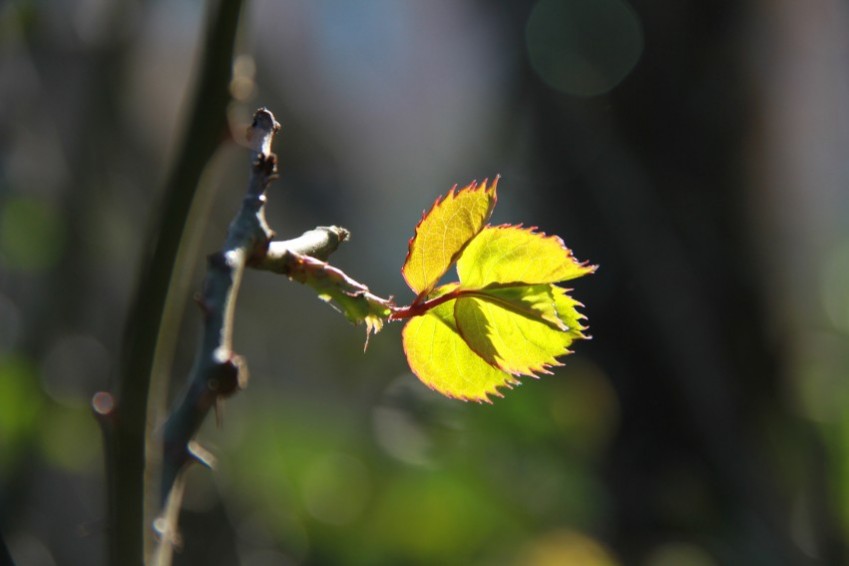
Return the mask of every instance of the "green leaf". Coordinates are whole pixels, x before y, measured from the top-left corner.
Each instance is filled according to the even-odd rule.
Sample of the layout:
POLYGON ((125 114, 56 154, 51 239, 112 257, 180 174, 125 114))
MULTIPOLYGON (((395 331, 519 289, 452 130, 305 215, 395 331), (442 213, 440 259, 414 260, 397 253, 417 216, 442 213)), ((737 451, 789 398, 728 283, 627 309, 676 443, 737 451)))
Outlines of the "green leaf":
POLYGON ((412 371, 424 384, 446 396, 465 400, 488 401, 488 395, 501 396, 498 387, 511 387, 518 383, 512 376, 488 363, 473 351, 460 335, 454 321, 454 299, 431 309, 424 315, 412 318, 403 329, 402 336, 405 353, 412 371))
POLYGON ((555 300, 555 306, 558 317, 565 326, 567 334, 571 336, 572 340, 590 338, 583 333, 587 328, 583 321, 587 318, 576 309, 580 307, 584 306, 572 297, 567 294, 568 290, 552 284, 551 288, 554 294, 555 300))
POLYGON ((578 262, 559 237, 546 235, 517 226, 486 227, 468 244, 457 262, 457 271, 464 288, 482 288, 488 286, 519 283, 526 285, 556 283, 580 277, 594 271, 594 267, 578 262))
POLYGON ((550 308, 556 313, 558 324, 553 323, 547 319, 550 313, 549 309, 524 311, 513 308, 513 304, 503 301, 501 297, 494 301, 485 293, 472 297, 457 299, 454 313, 456 325, 461 336, 475 353, 489 363, 513 375, 521 374, 536 377, 538 373, 549 373, 548 368, 561 365, 556 358, 570 353, 569 347, 575 338, 582 337, 582 327, 578 326, 580 317, 575 308, 576 304, 565 293, 563 289, 550 284, 548 293, 551 298, 550 308), (564 319, 575 326, 569 327, 564 319))
POLYGON ((510 287, 490 287, 475 293, 467 293, 472 296, 477 296, 498 304, 518 314, 543 321, 561 330, 568 330, 567 324, 562 320, 557 311, 556 302, 556 291, 564 291, 555 285, 544 284, 540 285, 522 285, 510 287))
POLYGON ((352 279, 340 270, 312 257, 289 252, 286 256, 283 270, 290 278, 314 288, 321 300, 329 303, 345 315, 348 320, 355 324, 365 323, 368 334, 379 332, 391 312, 391 302, 373 295, 366 286, 352 279))
MULTIPOLYGON (((524 375, 535 377, 561 364, 559 358, 570 353, 569 348, 575 340, 587 338, 579 303, 557 284, 594 272, 596 268, 577 261, 560 238, 518 226, 478 227, 468 220, 468 200, 467 192, 480 197, 480 189, 472 188, 449 194, 448 205, 439 201, 423 219, 411 244, 404 272, 410 287, 419 294, 411 306, 394 310, 394 318, 411 318, 403 330, 404 348, 412 371, 428 386, 448 396, 469 400, 488 401, 488 395, 500 395, 499 388, 519 384, 515 376, 524 375), (456 260, 459 282, 433 289, 437 281, 456 260)), ((477 216, 484 223, 492 208, 477 216)))
POLYGON ((424 214, 416 229, 414 237, 410 240, 408 254, 402 269, 402 273, 409 287, 421 298, 427 295, 451 266, 472 238, 482 229, 489 218, 497 200, 496 189, 498 178, 488 187, 486 181, 479 185, 474 182, 459 191, 453 187, 444 199, 437 199, 430 211, 424 214))

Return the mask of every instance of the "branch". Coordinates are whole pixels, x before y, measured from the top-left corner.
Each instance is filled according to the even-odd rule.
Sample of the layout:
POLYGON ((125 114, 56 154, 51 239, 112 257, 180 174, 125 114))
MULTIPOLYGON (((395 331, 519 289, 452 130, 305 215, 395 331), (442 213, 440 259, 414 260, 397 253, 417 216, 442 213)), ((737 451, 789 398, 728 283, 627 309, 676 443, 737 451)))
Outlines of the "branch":
POLYGON ((391 299, 385 299, 372 294, 366 286, 353 279, 341 270, 315 258, 299 253, 298 249, 291 247, 292 243, 301 243, 308 246, 315 235, 307 232, 308 238, 281 242, 281 246, 272 246, 264 256, 253 267, 285 275, 290 279, 308 285, 314 289, 320 299, 331 304, 353 324, 366 323, 366 348, 370 334, 378 332, 389 318, 395 307, 391 299))
POLYGON ((261 264, 252 267, 264 268, 269 267, 278 261, 287 252, 292 252, 313 257, 320 260, 326 260, 332 252, 336 250, 339 244, 349 239, 350 233, 344 228, 333 226, 327 227, 318 227, 305 233, 297 238, 285 241, 271 242, 266 255, 261 264))
POLYGON ((230 101, 229 89, 234 42, 243 0, 220 0, 210 11, 204 42, 200 74, 195 85, 191 112, 181 148, 165 187, 163 208, 157 223, 150 232, 156 238, 150 240, 142 266, 141 274, 127 321, 119 370, 119 382, 108 414, 98 414, 104 428, 107 458, 106 471, 108 482, 107 502, 110 528, 109 543, 109 564, 124 566, 141 564, 145 553, 145 487, 147 412, 157 341, 163 334, 168 290, 175 275, 178 247, 185 231, 190 209, 201 172, 227 131, 226 109, 230 101))
POLYGON ((276 176, 277 157, 270 151, 270 142, 279 125, 269 111, 261 109, 256 112, 249 134, 254 150, 249 186, 240 210, 230 225, 224 248, 208 257, 208 269, 202 293, 198 301, 204 315, 203 335, 189 378, 189 386, 181 402, 167 420, 164 429, 163 442, 162 499, 167 497, 180 470, 189 462, 197 459, 189 448, 189 444, 211 408, 246 385, 247 375, 245 364, 232 350, 232 330, 236 299, 245 267, 251 258, 264 256, 273 233, 266 223, 264 213, 266 188, 276 176))
POLYGON ((271 112, 263 108, 255 113, 253 125, 247 131, 253 158, 248 188, 239 211, 231 223, 222 249, 208 257, 208 267, 201 295, 197 299, 204 318, 202 336, 184 395, 165 423, 162 436, 162 470, 160 500, 163 511, 154 524, 161 538, 156 560, 158 564, 170 564, 170 551, 180 541, 176 531, 177 518, 181 502, 184 472, 193 461, 212 467, 212 457, 192 440, 211 409, 218 410, 223 400, 246 387, 248 379, 246 362, 232 350, 233 321, 237 296, 245 268, 275 263, 279 257, 303 257, 307 254, 326 258, 349 236, 348 230, 338 227, 319 227, 291 240, 272 242, 273 232, 265 221, 266 188, 276 177, 277 157, 271 151, 271 142, 279 127, 271 112))

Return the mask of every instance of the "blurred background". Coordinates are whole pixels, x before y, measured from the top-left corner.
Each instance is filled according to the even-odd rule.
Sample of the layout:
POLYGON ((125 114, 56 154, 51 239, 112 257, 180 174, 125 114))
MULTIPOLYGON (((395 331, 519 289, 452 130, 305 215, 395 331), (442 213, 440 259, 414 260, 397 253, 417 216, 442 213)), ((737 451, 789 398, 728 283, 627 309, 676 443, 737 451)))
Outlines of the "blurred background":
MULTIPOLYGON (((716 566, 844 563, 849 522, 849 346, 849 8, 842 0, 536 0, 532 1, 254 0, 244 8, 233 69, 231 122, 238 133, 258 106, 269 107, 284 126, 276 144, 282 174, 269 193, 268 221, 281 237, 292 237, 317 225, 345 225, 354 235, 330 260, 380 295, 412 300, 400 274, 408 240, 423 210, 453 185, 502 175, 493 223, 523 223, 562 237, 580 259, 601 265, 598 273, 573 284, 593 334, 553 375, 523 384, 489 406, 439 398, 409 372, 400 345, 400 324, 389 325, 363 349, 364 334, 302 287, 268 273, 247 272, 239 300, 234 344, 252 368, 250 387, 227 403, 222 428, 209 418, 199 440, 219 458, 216 471, 191 470, 181 524, 185 543, 176 564, 434 564, 716 566)), ((185 120, 208 6, 198 0, 8 0, 0 3, 0 532, 19 565, 104 564, 106 534, 102 442, 89 402, 94 391, 113 388, 126 314, 141 268, 142 253, 185 120)), ((205 255, 218 249, 246 185, 248 152, 225 138, 203 174, 197 195, 208 207, 190 232, 199 245, 187 298, 202 285, 205 255)), ((176 395, 189 368, 200 326, 197 308, 186 300, 171 376, 176 395)))

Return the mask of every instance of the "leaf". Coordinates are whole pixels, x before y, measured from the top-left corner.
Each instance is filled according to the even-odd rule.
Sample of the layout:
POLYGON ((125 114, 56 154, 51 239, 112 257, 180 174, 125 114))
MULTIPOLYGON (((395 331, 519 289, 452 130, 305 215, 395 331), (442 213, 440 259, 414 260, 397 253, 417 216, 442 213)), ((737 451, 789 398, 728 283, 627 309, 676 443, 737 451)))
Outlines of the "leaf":
POLYGON ((481 288, 494 285, 520 283, 527 285, 562 282, 593 272, 595 268, 578 262, 559 237, 546 235, 517 226, 486 227, 468 244, 457 263, 458 275, 465 288, 481 288))
POLYGON ((583 305, 572 297, 567 294, 567 289, 554 285, 551 286, 555 296, 555 305, 558 317, 566 327, 566 331, 572 338, 572 340, 590 338, 583 332, 588 329, 583 323, 586 317, 577 310, 578 307, 583 307, 583 305))
MULTIPOLYGON (((463 228, 442 230, 451 235, 440 238, 438 226, 453 227, 454 216, 469 211, 458 202, 466 202, 466 192, 481 193, 474 185, 455 194, 453 190, 444 202, 439 201, 422 220, 412 241, 404 270, 405 278, 418 295, 411 307, 393 309, 393 318, 411 318, 403 330, 404 348, 412 371, 428 386, 448 396, 469 400, 488 401, 489 395, 500 395, 499 387, 518 385, 517 375, 536 377, 561 364, 559 358, 570 353, 569 348, 576 339, 586 339, 583 315, 576 309, 582 305, 556 284, 594 272, 596 267, 577 261, 559 237, 542 234, 534 229, 511 225, 475 228, 473 223, 459 223, 463 228), (435 284, 456 260, 459 281, 434 289, 435 284)), ((490 208, 482 218, 489 218, 490 208)))
POLYGON ((556 306, 556 291, 564 291, 560 288, 552 285, 545 284, 543 285, 524 285, 509 287, 489 287, 473 295, 499 304, 519 314, 543 321, 561 330, 568 330, 568 327, 558 314, 556 306))
POLYGON ((402 273, 409 287, 418 295, 417 299, 423 298, 432 290, 439 280, 454 263, 467 244, 482 229, 489 218, 497 200, 496 189, 498 177, 488 187, 486 181, 478 185, 474 182, 459 191, 454 186, 444 199, 437 199, 430 211, 424 214, 416 229, 414 237, 410 240, 407 258, 402 268, 402 273))
POLYGON ((379 332, 391 312, 391 302, 373 295, 367 287, 350 278, 342 271, 312 257, 290 252, 286 254, 283 270, 290 278, 312 287, 317 293, 320 299, 329 303, 345 315, 348 320, 355 324, 365 323, 367 335, 379 332))
POLYGON ((509 301, 493 300, 485 293, 478 296, 457 299, 454 313, 457 329, 470 348, 487 362, 513 375, 521 374, 536 377, 538 373, 549 373, 548 368, 561 365, 556 359, 571 352, 567 349, 575 339, 583 336, 578 321, 580 317, 575 308, 576 304, 563 289, 550 284, 548 296, 552 298, 549 305, 556 313, 558 324, 553 324, 548 318, 549 310, 517 311, 509 301))
POLYGON ((502 396, 497 389, 502 386, 511 387, 519 383, 512 376, 488 363, 473 351, 460 335, 455 325, 453 312, 455 300, 451 300, 431 309, 424 315, 412 318, 402 330, 403 345, 408 362, 413 372, 424 384, 446 396, 465 400, 488 401, 488 395, 502 396))

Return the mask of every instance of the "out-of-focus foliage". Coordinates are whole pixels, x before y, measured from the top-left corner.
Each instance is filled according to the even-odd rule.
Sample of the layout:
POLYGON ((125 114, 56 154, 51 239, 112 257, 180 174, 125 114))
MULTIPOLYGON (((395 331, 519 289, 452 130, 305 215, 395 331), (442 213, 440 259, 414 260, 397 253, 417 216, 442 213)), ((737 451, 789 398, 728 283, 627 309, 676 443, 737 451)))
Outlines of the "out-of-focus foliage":
POLYGON ((61 252, 62 242, 61 216, 47 204, 31 199, 22 198, 11 200, 5 204, 0 221, 0 241, 2 247, 1 253, 5 264, 11 269, 28 270, 40 270, 55 264, 61 252))
POLYGON ((26 360, 7 355, 0 363, 0 423, 0 461, 3 469, 11 469, 15 463, 15 460, 37 434, 43 401, 38 386, 34 370, 26 360))
POLYGON ((489 563, 505 561, 520 564, 519 557, 542 545, 562 520, 576 531, 598 528, 602 517, 595 500, 604 490, 591 476, 592 466, 583 457, 596 458, 612 431, 590 422, 615 418, 616 405, 611 392, 578 366, 573 371, 581 384, 562 381, 551 396, 542 393, 520 396, 488 408, 460 404, 418 391, 404 378, 398 380, 365 421, 356 412, 339 413, 317 424, 313 415, 322 408, 304 405, 301 401, 268 404, 256 415, 258 431, 242 431, 252 439, 222 457, 221 472, 223 484, 243 492, 235 506, 267 524, 298 560, 317 555, 333 563, 489 563), (570 425, 559 421, 563 403, 591 403, 602 410, 579 421, 574 444, 564 444, 562 454, 549 449, 570 425), (378 433, 378 447, 365 439, 378 433))
MULTIPOLYGON (((593 340, 581 344, 566 366, 541 381, 527 380, 499 404, 481 406, 445 400, 411 377, 399 346, 401 325, 387 325, 363 355, 361 334, 314 300, 314 292, 270 274, 249 272, 243 281, 236 318, 235 348, 251 365, 251 385, 224 406, 222 428, 205 428, 199 440, 220 459, 217 471, 191 470, 182 521, 184 546, 177 564, 644 564, 648 566, 846 563, 849 448, 849 294, 846 95, 849 83, 849 14, 842 0, 715 1, 581 0, 370 2, 259 0, 247 3, 232 87, 234 132, 241 133, 255 107, 269 106, 284 126, 277 146, 282 174, 269 193, 268 221, 282 239, 331 222, 353 234, 331 260, 379 296, 410 294, 399 274, 409 232, 439 187, 499 171, 504 182, 492 223, 527 220, 604 267, 588 282, 573 283, 592 323, 593 340)), ((0 7, 0 530, 18 564, 104 564, 102 443, 87 403, 94 391, 108 389, 147 231, 161 196, 158 191, 184 124, 205 5, 198 2, 92 2, 9 0, 0 7)), ((194 284, 179 291, 188 298, 200 285, 205 255, 217 249, 244 191, 247 151, 225 139, 200 184, 194 284)), ((175 392, 191 364, 200 316, 189 300, 172 371, 175 392)))

